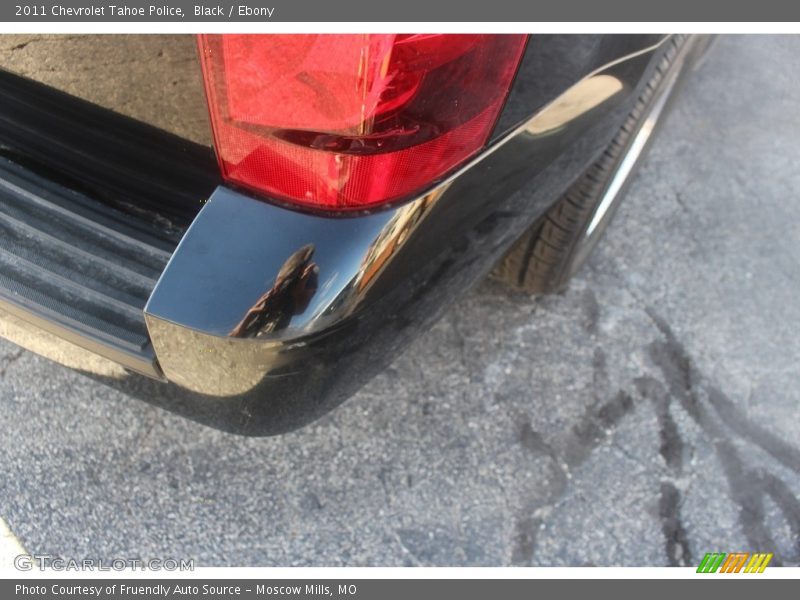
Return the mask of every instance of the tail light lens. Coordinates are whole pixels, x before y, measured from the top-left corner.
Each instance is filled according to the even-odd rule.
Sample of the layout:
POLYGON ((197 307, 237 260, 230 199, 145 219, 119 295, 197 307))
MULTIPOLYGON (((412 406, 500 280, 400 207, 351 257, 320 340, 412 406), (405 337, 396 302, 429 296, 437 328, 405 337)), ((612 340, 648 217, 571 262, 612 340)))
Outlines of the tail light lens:
POLYGON ((410 196, 452 171, 484 146, 503 106, 528 37, 523 35, 394 35, 199 35, 200 52, 217 154, 223 177, 228 181, 292 203, 324 210, 364 209, 410 196))

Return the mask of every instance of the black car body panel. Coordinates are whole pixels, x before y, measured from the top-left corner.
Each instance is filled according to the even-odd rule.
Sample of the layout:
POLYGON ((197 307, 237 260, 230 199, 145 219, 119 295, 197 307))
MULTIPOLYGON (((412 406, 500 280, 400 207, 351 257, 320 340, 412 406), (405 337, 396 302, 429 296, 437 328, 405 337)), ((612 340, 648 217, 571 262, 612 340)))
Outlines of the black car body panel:
MULTIPOLYGON (((653 59, 666 36, 535 36, 529 44, 521 69, 491 143, 480 155, 423 194, 383 210, 354 216, 319 215, 289 209, 223 186, 216 188, 186 231, 155 287, 142 314, 155 355, 152 377, 115 370, 69 365, 148 402, 224 430, 249 435, 273 435, 299 427, 336 406, 392 361, 415 335, 425 330, 447 305, 461 297, 489 271, 522 232, 537 220, 603 150, 618 129, 654 67, 653 59)), ((0 293, 0 321, 13 321, 13 332, 50 330, 42 336, 2 334, 51 357, 63 334, 45 325, 33 302, 28 315, 0 293)), ((170 185, 208 160, 201 149, 190 144, 172 174, 155 169, 170 185)), ((146 205, 135 218, 158 228, 158 203, 146 205)), ((103 350, 72 335, 69 343, 103 355, 103 350)), ((206 174, 186 187, 207 188, 215 176, 206 174)), ((681 60, 691 61, 698 45, 685 44, 681 60)), ((70 178, 81 181, 78 169, 68 169, 70 178)), ((156 175, 137 178, 140 185, 156 175)), ((28 159, 45 162, 38 153, 28 159)))

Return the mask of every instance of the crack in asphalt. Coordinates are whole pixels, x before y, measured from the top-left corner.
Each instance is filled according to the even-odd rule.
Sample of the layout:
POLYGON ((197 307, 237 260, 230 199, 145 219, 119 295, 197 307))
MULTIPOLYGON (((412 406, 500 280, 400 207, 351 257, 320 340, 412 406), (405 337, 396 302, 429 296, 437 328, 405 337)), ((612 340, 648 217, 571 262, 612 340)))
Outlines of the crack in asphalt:
POLYGON ((0 367, 0 378, 5 377, 9 367, 23 356, 26 352, 22 349, 20 349, 7 356, 2 358, 2 367, 0 367))
MULTIPOLYGON (((633 382, 641 396, 650 400, 654 407, 659 426, 660 447, 659 452, 665 463, 670 476, 675 479, 679 479, 683 476, 685 445, 670 411, 670 398, 661 382, 649 377, 640 377, 633 382)), ((692 553, 690 549, 687 532, 682 522, 680 510, 682 502, 682 494, 673 481, 663 479, 660 486, 659 513, 662 531, 665 538, 665 549, 669 566, 688 566, 692 564, 692 553)))
MULTIPOLYGON (((566 491, 571 477, 570 471, 584 463, 596 448, 605 441, 616 426, 634 407, 633 398, 622 389, 611 394, 606 354, 601 346, 595 346, 592 358, 593 401, 586 409, 580 420, 562 436, 550 443, 526 421, 521 424, 518 439, 519 443, 534 456, 548 457, 551 484, 548 488, 544 500, 534 498, 525 503, 527 508, 517 516, 514 531, 511 564, 521 566, 532 564, 536 549, 537 534, 546 522, 542 515, 547 515, 566 491)), ((579 299, 584 315, 582 325, 587 334, 593 337, 597 335, 600 316, 600 306, 591 288, 586 288, 579 299)))
MULTIPOLYGON (((644 311, 662 337, 646 345, 646 352, 661 377, 643 375, 632 380, 637 399, 648 400, 657 417, 659 436, 659 453, 667 467, 659 487, 658 514, 665 545, 664 549, 669 566, 691 566, 694 560, 688 531, 683 523, 681 512, 685 494, 680 483, 685 477, 686 455, 693 450, 684 440, 672 413, 673 403, 677 403, 700 428, 712 445, 728 482, 730 500, 739 507, 739 524, 753 551, 775 552, 776 544, 766 524, 765 498, 771 499, 785 518, 796 540, 795 557, 785 556, 785 560, 800 561, 800 502, 787 483, 774 474, 764 470, 748 467, 722 425, 726 426, 744 440, 757 446, 788 468, 800 472, 800 450, 753 421, 715 385, 699 372, 688 352, 676 337, 668 323, 650 307, 642 303, 644 311)), ((530 455, 548 458, 550 484, 543 497, 531 498, 515 521, 511 561, 515 565, 530 565, 535 555, 538 533, 546 524, 546 518, 567 490, 572 470, 585 462, 602 442, 609 438, 622 419, 637 406, 634 396, 621 389, 610 395, 605 352, 598 345, 593 356, 594 401, 567 433, 548 442, 527 420, 519 427, 518 442, 530 455)), ((595 334, 600 312, 593 294, 583 293, 582 304, 587 315, 586 331, 595 334)))
POLYGON ((604 403, 587 407, 586 411, 579 421, 564 435, 549 444, 527 421, 520 426, 519 443, 534 455, 547 457, 553 483, 549 487, 544 501, 536 499, 526 504, 527 508, 517 519, 515 530, 511 561, 515 565, 530 565, 534 556, 537 533, 543 524, 543 519, 538 515, 548 512, 563 495, 568 486, 571 471, 585 462, 596 448, 605 440, 614 428, 634 407, 633 397, 621 390, 604 403))
MULTIPOLYGON (((739 507, 739 524, 753 551, 775 552, 776 544, 766 524, 764 500, 770 497, 786 519, 795 539, 795 556, 784 557, 793 561, 800 561, 800 503, 787 484, 775 475, 759 468, 748 468, 733 440, 727 435, 720 422, 724 423, 743 438, 768 453, 793 470, 798 471, 800 467, 797 449, 748 419, 722 391, 706 380, 664 319, 649 307, 646 311, 665 339, 652 342, 648 347, 650 358, 659 369, 672 396, 707 436, 721 465, 729 486, 729 499, 739 507), (701 398, 703 390, 713 413, 708 410, 701 398)), ((665 532, 672 527, 673 513, 661 519, 665 532)), ((776 556, 773 564, 780 565, 783 561, 776 556)))
POLYGON ((690 566, 692 562, 692 554, 689 546, 688 535, 681 519, 680 506, 682 501, 680 492, 672 482, 662 481, 660 488, 659 514, 666 543, 666 550, 669 566, 690 566))

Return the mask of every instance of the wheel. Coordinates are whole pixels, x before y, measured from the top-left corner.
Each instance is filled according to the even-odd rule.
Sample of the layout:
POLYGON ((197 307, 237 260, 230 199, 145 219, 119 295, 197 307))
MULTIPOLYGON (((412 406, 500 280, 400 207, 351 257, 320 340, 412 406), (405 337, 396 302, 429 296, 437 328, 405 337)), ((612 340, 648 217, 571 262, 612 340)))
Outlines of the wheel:
POLYGON ((561 290, 586 261, 610 222, 629 181, 651 140, 657 125, 665 114, 683 66, 684 47, 689 41, 687 36, 674 36, 667 41, 651 77, 624 123, 603 153, 551 208, 548 212, 521 236, 494 269, 492 277, 516 289, 532 294, 553 293, 561 290))

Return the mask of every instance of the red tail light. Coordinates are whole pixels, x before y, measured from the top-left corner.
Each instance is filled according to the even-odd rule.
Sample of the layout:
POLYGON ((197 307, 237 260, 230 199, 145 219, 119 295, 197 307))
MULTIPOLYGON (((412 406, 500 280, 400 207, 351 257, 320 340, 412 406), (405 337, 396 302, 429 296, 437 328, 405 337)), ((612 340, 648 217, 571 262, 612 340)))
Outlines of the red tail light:
POLYGON ((199 42, 217 155, 225 180, 294 203, 326 210, 363 209, 402 198, 422 190, 483 148, 506 99, 526 41, 525 35, 201 35, 199 42))

